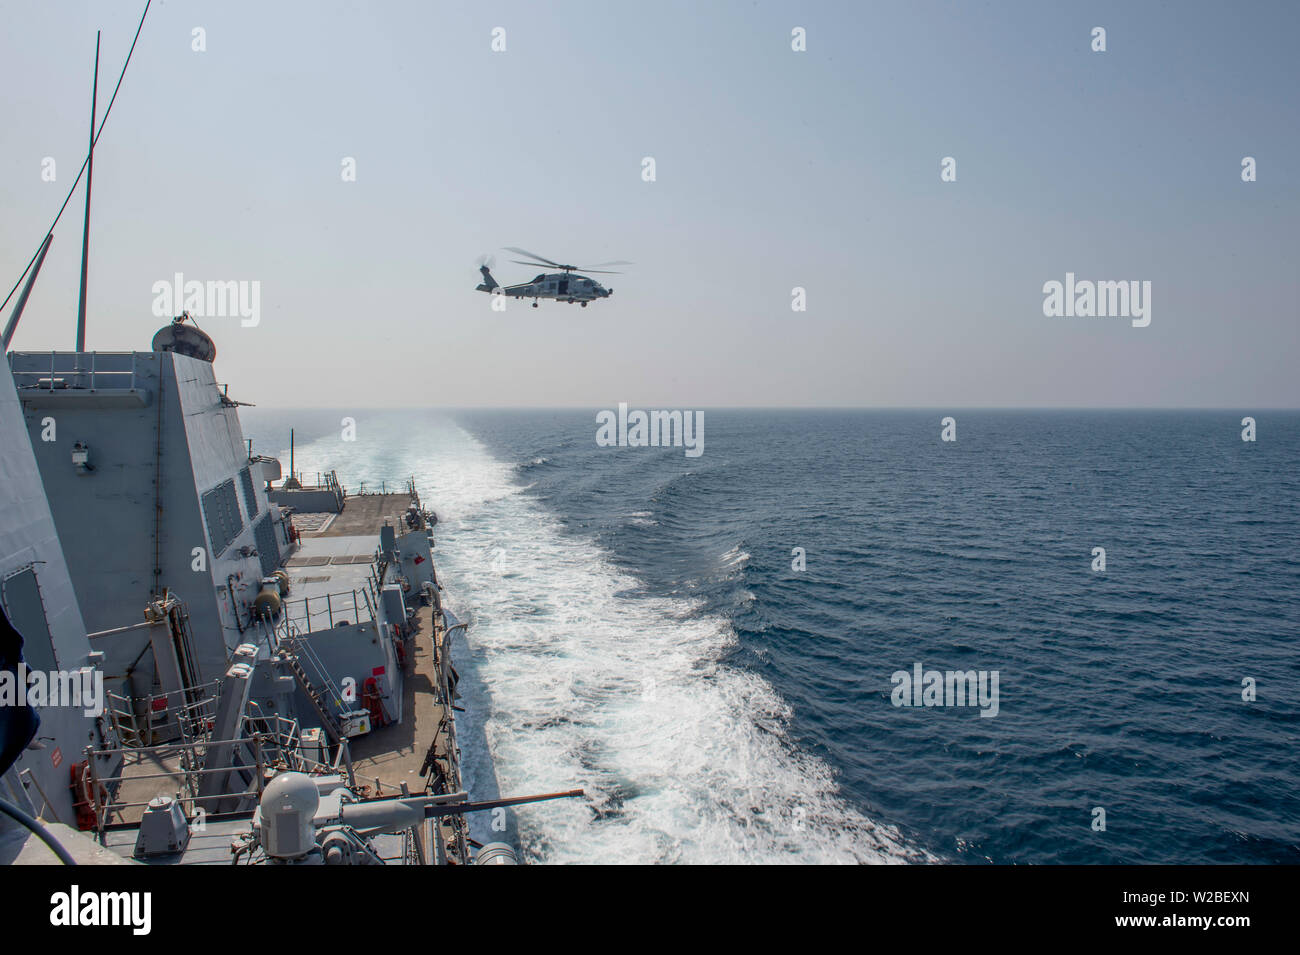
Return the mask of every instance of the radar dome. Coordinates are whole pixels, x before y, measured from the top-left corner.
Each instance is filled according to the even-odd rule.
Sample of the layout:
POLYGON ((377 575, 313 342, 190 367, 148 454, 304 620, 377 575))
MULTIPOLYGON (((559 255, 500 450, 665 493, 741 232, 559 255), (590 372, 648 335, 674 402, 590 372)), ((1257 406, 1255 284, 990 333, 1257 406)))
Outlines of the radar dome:
POLYGON ((170 351, 211 363, 215 360, 216 350, 213 340, 197 327, 178 320, 160 329, 155 335, 152 342, 152 350, 156 352, 170 351))

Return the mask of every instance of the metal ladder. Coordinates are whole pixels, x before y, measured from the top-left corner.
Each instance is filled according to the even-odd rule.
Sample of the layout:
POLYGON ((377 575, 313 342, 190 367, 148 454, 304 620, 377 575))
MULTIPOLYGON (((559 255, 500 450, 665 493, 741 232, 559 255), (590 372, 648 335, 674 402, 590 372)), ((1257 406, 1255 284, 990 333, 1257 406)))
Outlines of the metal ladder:
MULTIPOLYGON (((334 743, 340 743, 343 738, 340 726, 328 707, 326 699, 312 681, 299 661, 299 653, 305 653, 309 657, 313 657, 310 648, 296 640, 296 634, 291 630, 281 638, 280 648, 284 653, 283 658, 320 719, 323 727, 334 743)), ((337 699, 342 700, 342 695, 325 674, 324 680, 327 689, 331 690, 337 699)), ((318 672, 325 673, 319 662, 315 661, 318 672)))

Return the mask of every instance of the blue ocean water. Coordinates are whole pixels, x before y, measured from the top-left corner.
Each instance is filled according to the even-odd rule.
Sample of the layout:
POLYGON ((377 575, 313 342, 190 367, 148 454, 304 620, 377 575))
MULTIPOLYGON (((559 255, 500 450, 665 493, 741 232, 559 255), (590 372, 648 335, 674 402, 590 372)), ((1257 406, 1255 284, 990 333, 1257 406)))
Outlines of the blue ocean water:
POLYGON ((302 413, 244 416, 262 451, 281 446, 286 421, 308 429, 302 462, 337 467, 345 484, 414 475, 443 519, 438 546, 443 583, 472 624, 465 664, 481 691, 469 708, 490 748, 501 789, 528 791, 582 784, 592 796, 584 807, 555 804, 519 813, 519 835, 535 861, 949 861, 1015 863, 1300 862, 1300 775, 1294 757, 1300 726, 1297 586, 1300 582, 1300 414, 1256 411, 1258 441, 1242 442, 1240 412, 957 412, 957 441, 942 442, 937 411, 705 411, 705 453, 692 459, 679 448, 597 447, 595 411, 577 411, 371 412, 358 416, 358 442, 339 442, 331 412, 309 427, 302 413), (998 671, 998 715, 982 718, 977 707, 895 707, 891 674, 923 669, 998 671), (1105 548, 1105 572, 1093 571, 1093 548, 1105 548), (1243 681, 1253 681, 1258 698, 1243 701, 1243 681), (803 548, 805 569, 793 569, 794 548, 803 548))

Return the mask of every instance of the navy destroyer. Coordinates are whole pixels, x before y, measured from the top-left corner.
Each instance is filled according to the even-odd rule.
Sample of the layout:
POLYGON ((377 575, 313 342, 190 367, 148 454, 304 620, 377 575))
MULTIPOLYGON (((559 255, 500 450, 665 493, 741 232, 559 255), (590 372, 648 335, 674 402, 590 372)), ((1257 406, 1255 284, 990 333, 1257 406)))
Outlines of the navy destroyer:
MULTIPOLYGON (((211 339, 179 320, 161 330, 149 352, 11 352, 0 380, 5 505, 0 523, 0 594, 7 632, 21 634, 22 660, 7 660, 11 672, 80 690, 39 707, 40 727, 2 779, 8 801, 59 826, 66 845, 82 846, 82 861, 102 861, 105 849, 126 858, 177 863, 216 862, 453 863, 515 860, 513 846, 473 844, 463 815, 540 797, 472 803, 461 784, 452 641, 465 627, 445 603, 434 565, 434 521, 412 479, 401 493, 348 493, 334 473, 308 487, 269 456, 249 457, 234 402, 215 380, 211 339), (93 841, 67 838, 73 832, 94 833, 93 841)), ((5 861, 54 861, 26 835, 5 861)))
MULTIPOLYGON (((453 645, 467 629, 448 606, 434 567, 436 517, 422 502, 414 479, 399 493, 350 493, 332 471, 310 486, 275 458, 253 454, 240 425, 237 400, 216 380, 214 341, 183 314, 159 330, 148 351, 89 351, 85 347, 85 237, 76 349, 10 352, 0 378, 0 601, 0 860, 6 863, 301 864, 510 864, 519 856, 508 841, 480 844, 470 837, 465 814, 492 810, 494 832, 511 804, 582 795, 577 791, 472 802, 461 781, 453 645)), ((2 337, 6 351, 54 234, 49 232, 34 258, 2 337)), ((87 165, 87 218, 96 131, 94 107, 87 165)))

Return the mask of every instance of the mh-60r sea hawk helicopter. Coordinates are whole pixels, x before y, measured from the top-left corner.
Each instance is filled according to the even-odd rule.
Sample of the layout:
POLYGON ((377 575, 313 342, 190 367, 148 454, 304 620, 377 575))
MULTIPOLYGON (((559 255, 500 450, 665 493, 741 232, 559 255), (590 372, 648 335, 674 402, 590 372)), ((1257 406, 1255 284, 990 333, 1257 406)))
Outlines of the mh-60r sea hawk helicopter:
POLYGON ((613 289, 607 289, 598 282, 582 274, 573 274, 578 271, 605 274, 620 274, 604 270, 598 266, 633 264, 622 260, 600 263, 590 268, 561 264, 519 248, 506 247, 506 251, 528 256, 531 261, 510 260, 519 264, 553 267, 560 272, 539 274, 530 282, 509 286, 500 286, 489 271, 490 260, 481 262, 479 267, 484 281, 475 288, 480 291, 520 298, 533 298, 533 308, 538 307, 538 299, 547 298, 570 303, 580 303, 584 308, 590 301, 611 296, 613 289))

